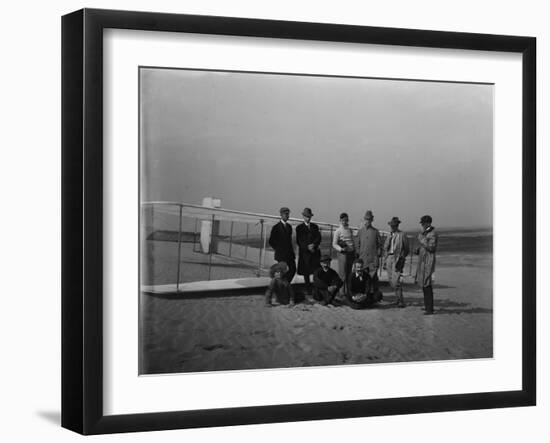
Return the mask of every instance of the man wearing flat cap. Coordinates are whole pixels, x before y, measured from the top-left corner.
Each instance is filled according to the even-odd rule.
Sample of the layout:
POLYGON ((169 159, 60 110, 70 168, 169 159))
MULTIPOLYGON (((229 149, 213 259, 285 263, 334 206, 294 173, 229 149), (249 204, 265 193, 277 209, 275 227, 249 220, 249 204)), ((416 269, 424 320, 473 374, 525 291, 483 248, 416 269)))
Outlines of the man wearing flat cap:
POLYGON ((280 262, 285 262, 288 267, 288 272, 283 276, 290 284, 296 272, 295 254, 292 242, 292 226, 288 223, 290 212, 289 207, 282 207, 280 210, 280 221, 272 227, 268 243, 273 248, 275 261, 280 262))
POLYGON ((369 284, 368 293, 372 296, 376 296, 379 291, 379 282, 377 273, 379 265, 379 258, 382 254, 382 241, 379 230, 372 225, 374 217, 372 210, 367 210, 364 216, 364 225, 358 231, 356 240, 357 244, 357 252, 358 256, 363 262, 364 266, 369 274, 369 284))
POLYGON ((433 274, 435 270, 436 253, 438 238, 433 226, 432 225, 432 217, 429 215, 425 215, 420 218, 421 230, 417 237, 420 246, 416 249, 415 253, 419 255, 417 268, 416 279, 417 284, 421 286, 423 290, 425 310, 426 315, 433 314, 434 310, 433 303, 433 274))
POLYGON ((407 237, 405 233, 399 230, 399 225, 401 222, 398 217, 394 217, 387 223, 390 227, 390 234, 386 237, 384 246, 385 262, 389 282, 395 293, 397 306, 401 307, 405 307, 402 289, 402 274, 406 259, 409 252, 409 245, 407 237))
POLYGON ((303 276, 305 285, 306 294, 311 296, 311 285, 310 276, 314 271, 320 267, 320 251, 319 247, 321 242, 321 234, 318 225, 310 221, 313 216, 312 210, 307 207, 302 211, 303 222, 296 227, 296 238, 298 246, 299 255, 297 273, 303 276))

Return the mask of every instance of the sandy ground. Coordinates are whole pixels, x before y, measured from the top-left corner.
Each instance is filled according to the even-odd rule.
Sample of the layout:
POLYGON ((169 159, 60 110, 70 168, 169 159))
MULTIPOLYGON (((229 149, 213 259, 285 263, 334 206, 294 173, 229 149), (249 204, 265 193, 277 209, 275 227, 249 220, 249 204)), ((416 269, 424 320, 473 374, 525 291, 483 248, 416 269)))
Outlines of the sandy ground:
POLYGON ((348 364, 479 358, 492 357, 492 304, 492 271, 490 254, 446 255, 440 257, 436 274, 435 297, 436 315, 423 316, 422 291, 413 285, 405 285, 405 296, 408 307, 400 309, 389 304, 395 299, 389 287, 382 287, 385 294, 384 302, 377 308, 358 311, 345 307, 324 307, 318 304, 301 303, 291 308, 287 306, 264 307, 263 293, 258 293, 226 296, 187 298, 166 298, 144 294, 141 301, 142 317, 142 373, 163 373, 348 364))

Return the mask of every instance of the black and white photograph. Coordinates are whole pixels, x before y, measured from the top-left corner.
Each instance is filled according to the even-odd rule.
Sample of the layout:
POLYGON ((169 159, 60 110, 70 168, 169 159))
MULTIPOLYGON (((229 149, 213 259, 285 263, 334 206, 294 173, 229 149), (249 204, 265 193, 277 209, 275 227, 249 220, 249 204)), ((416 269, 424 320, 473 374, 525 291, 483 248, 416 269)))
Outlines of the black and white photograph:
POLYGON ((323 443, 354 439, 388 442, 454 443, 475 442, 549 442, 550 386, 543 378, 550 368, 549 282, 544 273, 550 266, 550 156, 548 152, 550 109, 550 29, 546 4, 540 1, 506 2, 465 0, 452 6, 435 0, 370 2, 212 0, 204 1, 89 0, 28 1, 3 4, 2 135, 2 277, 2 441, 74 443, 88 436, 96 443, 117 442, 285 443, 307 440, 323 443))
POLYGON ((144 375, 197 372, 378 364, 493 358, 493 156, 494 84, 412 79, 308 75, 293 73, 202 70, 152 66, 139 66, 140 242, 139 374, 144 375))

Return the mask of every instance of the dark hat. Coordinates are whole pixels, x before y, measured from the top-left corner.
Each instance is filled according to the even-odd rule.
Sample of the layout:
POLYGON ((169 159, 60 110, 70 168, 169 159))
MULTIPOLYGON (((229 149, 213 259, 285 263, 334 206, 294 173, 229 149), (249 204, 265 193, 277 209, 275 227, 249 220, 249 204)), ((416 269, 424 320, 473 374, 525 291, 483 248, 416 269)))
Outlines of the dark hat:
POLYGON ((273 278, 276 272, 281 272, 281 268, 279 264, 280 263, 274 263, 270 268, 270 269, 269 273, 271 278, 273 278))
POLYGON ((374 218, 373 213, 371 210, 367 210, 364 216, 364 219, 372 219, 374 218))
POLYGON ((320 262, 329 262, 330 264, 331 260, 331 256, 327 254, 326 254, 322 255, 322 256, 320 260, 320 262))
POLYGON ((281 207, 280 210, 280 214, 287 212, 290 212, 290 209, 287 207, 281 207))
POLYGON ((286 274, 289 270, 288 266, 286 262, 282 261, 274 264, 270 267, 270 275, 273 279, 275 273, 278 272, 282 274, 286 274))
POLYGON ((388 223, 388 225, 400 224, 401 222, 398 217, 392 217, 392 218, 388 223))
POLYGON ((344 212, 340 214, 339 218, 341 219, 345 218, 349 218, 348 214, 344 212))
POLYGON ((311 209, 307 207, 302 211, 302 215, 305 216, 309 217, 313 217, 314 214, 313 214, 311 209))
POLYGON ((429 215, 425 215, 421 217, 420 222, 421 223, 427 223, 431 224, 432 222, 432 217, 429 215))

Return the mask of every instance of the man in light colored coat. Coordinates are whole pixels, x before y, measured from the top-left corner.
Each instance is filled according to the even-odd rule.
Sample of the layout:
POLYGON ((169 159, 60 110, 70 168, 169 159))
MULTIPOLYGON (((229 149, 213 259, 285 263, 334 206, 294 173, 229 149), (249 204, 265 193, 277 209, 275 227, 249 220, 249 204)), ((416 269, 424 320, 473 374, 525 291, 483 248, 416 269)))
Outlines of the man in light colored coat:
POLYGON ((384 246, 385 264, 390 285, 394 289, 396 297, 396 304, 400 307, 405 307, 402 288, 402 274, 407 255, 409 254, 409 244, 406 234, 398 229, 401 222, 398 217, 393 217, 388 223, 391 230, 388 236, 386 237, 384 246))
POLYGON ((372 225, 374 217, 371 210, 367 210, 364 217, 365 223, 358 231, 357 238, 356 238, 358 258, 362 260, 369 274, 369 284, 368 293, 377 297, 379 290, 378 270, 379 266, 379 259, 382 254, 382 239, 379 230, 372 225))
POLYGON ((352 266, 356 256, 354 236, 352 230, 349 226, 349 217, 347 213, 340 213, 340 227, 334 232, 332 246, 338 253, 337 257, 338 261, 338 273, 340 278, 344 283, 342 295, 345 295, 347 288, 347 280, 352 268, 352 266))
POLYGON ((432 225, 432 218, 429 214, 421 217, 420 222, 422 229, 417 238, 420 246, 416 249, 415 253, 419 255, 416 277, 416 283, 422 287, 424 296, 425 314, 429 315, 434 313, 433 288, 433 275, 435 271, 436 253, 438 238, 433 226, 432 225))

